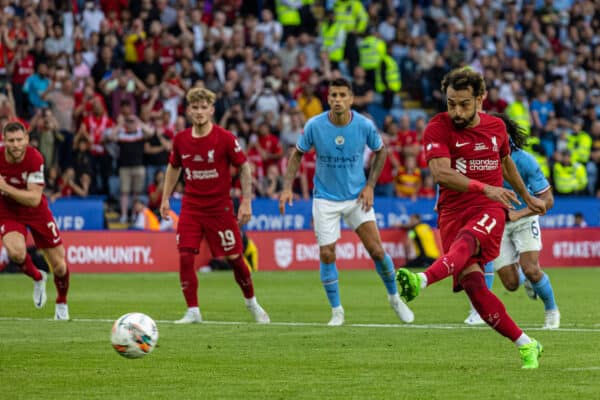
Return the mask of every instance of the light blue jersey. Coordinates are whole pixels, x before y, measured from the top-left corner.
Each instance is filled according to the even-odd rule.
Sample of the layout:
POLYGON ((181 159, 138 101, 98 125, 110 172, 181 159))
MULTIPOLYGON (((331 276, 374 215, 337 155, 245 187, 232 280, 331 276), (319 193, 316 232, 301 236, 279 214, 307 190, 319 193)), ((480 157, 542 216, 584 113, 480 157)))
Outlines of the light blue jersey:
POLYGON ((365 146, 376 152, 383 147, 383 142, 372 121, 352 110, 352 119, 347 125, 340 127, 333 124, 330 120, 327 111, 310 119, 305 125, 304 134, 300 136, 297 145, 298 151, 307 152, 314 146, 316 153, 316 166, 313 197, 335 201, 342 201, 356 199, 366 183, 366 177, 364 171, 364 156, 365 146))
MULTIPOLYGON (((549 183, 542 173, 538 163, 532 155, 523 150, 518 149, 513 151, 511 154, 512 159, 516 165, 517 169, 529 192, 533 195, 537 195, 544 192, 549 189, 550 185, 549 183)), ((515 205, 516 209, 521 209, 526 207, 524 200, 519 196, 517 195, 521 205, 515 205)), ((503 185, 507 189, 514 190, 505 179, 503 185)))

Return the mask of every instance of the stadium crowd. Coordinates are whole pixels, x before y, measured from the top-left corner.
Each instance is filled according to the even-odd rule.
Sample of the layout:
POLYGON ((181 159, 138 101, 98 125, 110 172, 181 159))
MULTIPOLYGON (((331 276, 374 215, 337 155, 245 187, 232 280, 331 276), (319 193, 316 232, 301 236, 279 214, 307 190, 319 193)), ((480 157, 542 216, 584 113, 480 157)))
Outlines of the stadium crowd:
MULTIPOLYGON (((421 140, 428 116, 445 108, 439 81, 453 67, 470 66, 484 75, 488 90, 483 110, 503 112, 516 120, 529 136, 528 149, 535 155, 558 195, 600 195, 600 3, 589 0, 447 0, 335 0, 270 0, 252 2, 237 0, 100 0, 96 1, 0 0, 0 127, 15 118, 29 126, 31 142, 44 154, 48 197, 103 195, 119 207, 125 223, 133 198, 145 196, 151 209, 158 209, 172 137, 186 126, 184 96, 191 87, 205 87, 216 93, 215 121, 235 134, 250 156, 256 197, 276 198, 281 189, 286 157, 302 133, 304 122, 327 108, 327 81, 340 75, 352 79, 356 110, 373 116, 391 152, 376 189, 376 195, 414 198, 436 196, 433 181, 427 170, 421 140), (407 102, 418 103, 424 112, 411 114, 407 102)), ((310 198, 315 162, 314 153, 305 154, 294 190, 299 198, 310 198)), ((239 184, 232 189, 239 195, 239 184)))

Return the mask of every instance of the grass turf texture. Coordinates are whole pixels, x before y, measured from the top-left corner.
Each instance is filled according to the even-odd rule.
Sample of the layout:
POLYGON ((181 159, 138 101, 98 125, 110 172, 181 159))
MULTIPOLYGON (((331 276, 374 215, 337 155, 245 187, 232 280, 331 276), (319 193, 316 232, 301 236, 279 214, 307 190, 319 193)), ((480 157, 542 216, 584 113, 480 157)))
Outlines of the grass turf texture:
POLYGON ((0 399, 397 399, 582 399, 597 398, 600 388, 600 360, 597 346, 600 340, 600 301, 596 292, 600 269, 549 269, 562 316, 562 328, 557 331, 542 331, 543 303, 528 299, 523 290, 508 294, 497 278, 493 288, 517 322, 546 346, 539 370, 521 371, 517 348, 487 327, 466 327, 462 323, 469 310, 465 294, 451 294, 450 279, 426 289, 411 305, 417 317, 412 327, 399 323, 389 306, 383 285, 374 271, 340 271, 340 285, 347 325, 339 328, 327 327, 330 311, 316 272, 260 272, 253 275, 258 298, 275 323, 268 326, 254 324, 230 272, 200 274, 200 302, 205 324, 178 326, 169 322, 181 317, 185 309, 176 274, 75 274, 71 276, 70 322, 52 322, 55 290, 50 278, 48 285, 49 302, 43 310, 35 310, 31 298, 31 280, 20 274, 0 274, 0 399), (122 359, 111 347, 109 338, 112 321, 122 314, 133 311, 144 312, 156 320, 160 334, 157 349, 141 360, 122 359))

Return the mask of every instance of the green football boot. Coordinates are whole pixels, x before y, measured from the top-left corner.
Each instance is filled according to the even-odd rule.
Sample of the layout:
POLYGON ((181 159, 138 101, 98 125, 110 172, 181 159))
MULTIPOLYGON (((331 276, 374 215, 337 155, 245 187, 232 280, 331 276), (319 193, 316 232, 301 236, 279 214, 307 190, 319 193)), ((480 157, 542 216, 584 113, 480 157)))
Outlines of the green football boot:
POLYGON ((417 274, 412 272, 405 268, 399 268, 396 273, 396 278, 400 291, 400 296, 404 298, 408 302, 412 300, 419 295, 421 287, 421 277, 417 274))
POLYGON ((539 359, 543 351, 543 346, 537 340, 533 339, 530 343, 519 347, 519 350, 522 362, 522 369, 537 369, 539 366, 539 359))

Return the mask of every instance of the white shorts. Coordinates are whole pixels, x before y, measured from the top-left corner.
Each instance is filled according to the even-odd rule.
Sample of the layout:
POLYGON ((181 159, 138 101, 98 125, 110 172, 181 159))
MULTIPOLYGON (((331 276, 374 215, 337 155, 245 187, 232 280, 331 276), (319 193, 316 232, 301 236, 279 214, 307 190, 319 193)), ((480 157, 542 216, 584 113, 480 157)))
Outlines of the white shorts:
POLYGON ((334 243, 340 238, 341 226, 341 217, 343 217, 344 221, 352 230, 356 230, 362 223, 369 221, 376 221, 375 213, 373 207, 367 212, 362 209, 361 204, 355 200, 339 201, 334 201, 322 199, 313 199, 312 209, 314 229, 319 246, 324 246, 334 243))
POLYGON ((516 263, 519 259, 521 253, 533 251, 540 251, 542 247, 541 234, 538 215, 534 215, 512 222, 507 222, 504 231, 500 248, 500 254, 498 258, 494 260, 494 270, 497 271, 503 267, 516 263))

